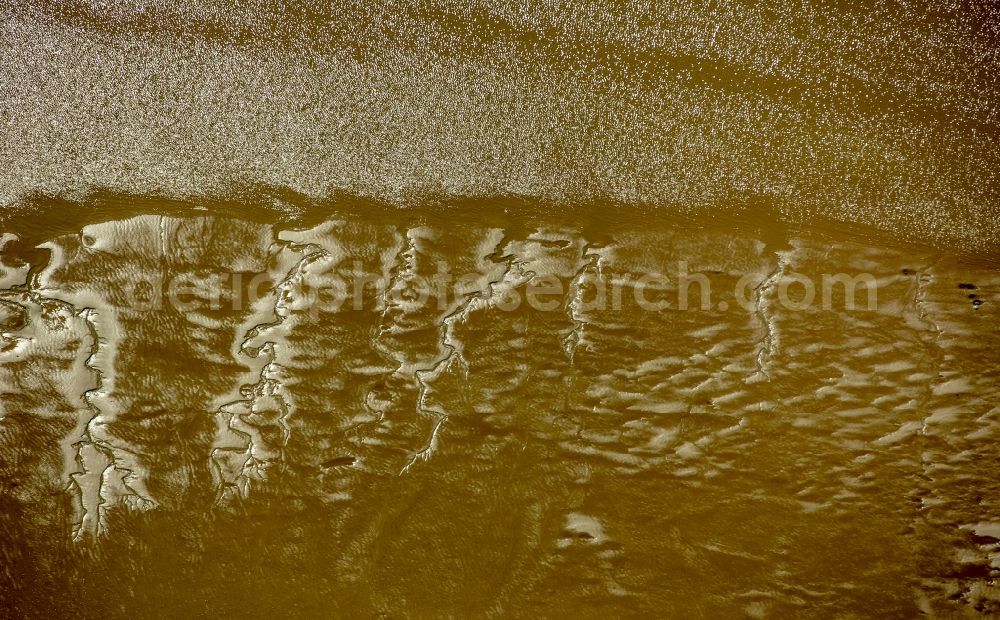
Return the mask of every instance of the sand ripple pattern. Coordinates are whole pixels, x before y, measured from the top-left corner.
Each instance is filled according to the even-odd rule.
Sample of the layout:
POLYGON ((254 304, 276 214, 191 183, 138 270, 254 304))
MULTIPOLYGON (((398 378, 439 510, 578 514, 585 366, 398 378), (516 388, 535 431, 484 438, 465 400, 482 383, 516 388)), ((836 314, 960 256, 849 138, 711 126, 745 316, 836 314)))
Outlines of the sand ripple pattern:
POLYGON ((0 354, 0 517, 5 605, 29 615, 40 591, 56 607, 85 602, 84 616, 115 615, 183 593, 193 605, 219 591, 237 592, 233 609, 279 609, 304 616, 326 611, 378 614, 406 605, 415 612, 478 616, 582 614, 755 617, 1000 613, 1000 331, 1000 275, 940 255, 802 236, 767 242, 741 236, 658 227, 597 239, 564 224, 511 228, 343 218, 296 230, 220 218, 144 215, 95 224, 49 241, 49 263, 4 273, 0 354), (877 306, 790 309, 780 298, 792 278, 842 272, 872 274, 878 283, 877 306), (227 293, 254 303, 216 305, 196 286, 186 297, 193 309, 133 307, 125 299, 129 282, 181 275, 203 282, 225 277, 227 293), (681 260, 687 273, 707 274, 712 286, 711 308, 643 310, 632 295, 637 275, 657 271, 670 280, 648 296, 676 295, 681 260), (454 296, 439 304, 417 302, 405 292, 415 277, 446 278, 448 274, 470 275, 454 296), (344 306, 317 306, 311 293, 351 277, 368 283, 344 306), (508 302, 547 277, 563 284, 546 309, 508 302), (595 303, 601 283, 616 283, 620 305, 595 303), (742 305, 734 292, 743 277, 750 304, 742 305))

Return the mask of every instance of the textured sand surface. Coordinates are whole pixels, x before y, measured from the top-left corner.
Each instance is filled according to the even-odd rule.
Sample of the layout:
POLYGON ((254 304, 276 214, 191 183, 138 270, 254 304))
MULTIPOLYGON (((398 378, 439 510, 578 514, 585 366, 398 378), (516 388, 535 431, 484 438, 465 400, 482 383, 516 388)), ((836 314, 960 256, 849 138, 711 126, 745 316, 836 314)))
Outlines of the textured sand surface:
POLYGON ((786 222, 810 223, 820 218, 872 226, 911 240, 996 252, 1000 241, 998 130, 999 19, 993 2, 867 3, 839 2, 684 2, 621 4, 395 2, 291 3, 278 10, 254 2, 76 2, 7 4, 0 32, 0 157, 0 198, 10 206, 32 193, 59 194, 105 188, 118 192, 188 197, 225 194, 252 184, 286 187, 316 199, 339 191, 405 203, 407 193, 486 197, 516 195, 562 202, 607 200, 700 214, 765 209, 786 222))
POLYGON ((387 617, 995 617, 1000 615, 1000 84, 1000 14, 994 2, 899 2, 433 3, 83 2, 0 2, 0 618, 387 617))

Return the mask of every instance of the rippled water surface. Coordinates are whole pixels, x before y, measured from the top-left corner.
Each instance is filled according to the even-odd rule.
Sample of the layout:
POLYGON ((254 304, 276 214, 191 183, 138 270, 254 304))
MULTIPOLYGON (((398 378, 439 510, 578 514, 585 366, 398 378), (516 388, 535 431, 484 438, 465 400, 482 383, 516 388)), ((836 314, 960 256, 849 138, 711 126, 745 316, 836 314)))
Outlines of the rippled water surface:
POLYGON ((1000 481, 996 270, 931 253, 795 233, 765 242, 749 232, 712 232, 643 215, 600 234, 544 217, 510 218, 507 228, 476 223, 477 219, 391 211, 382 217, 333 216, 309 228, 290 228, 223 217, 143 215, 94 223, 47 241, 45 264, 6 268, 7 283, 30 282, 3 291, 3 512, 8 606, 54 608, 91 615, 225 607, 227 615, 264 609, 308 617, 324 613, 464 615, 597 613, 657 615, 913 615, 922 610, 996 612, 1000 481), (870 274, 876 299, 861 287, 853 310, 842 287, 824 304, 803 305, 804 278, 820 282, 824 273, 870 274), (690 308, 679 305, 680 270, 705 278, 688 285, 690 308), (415 282, 444 282, 445 295, 421 300, 415 282), (349 296, 337 299, 335 282, 348 283, 349 296), (194 284, 171 298, 171 282, 194 284), (663 275, 636 296, 650 272, 663 275))
POLYGON ((1000 153, 997 145, 1000 19, 994 2, 534 2, 181 2, 6 2, 0 19, 0 618, 470 617, 717 618, 996 617, 1000 612, 1000 153))

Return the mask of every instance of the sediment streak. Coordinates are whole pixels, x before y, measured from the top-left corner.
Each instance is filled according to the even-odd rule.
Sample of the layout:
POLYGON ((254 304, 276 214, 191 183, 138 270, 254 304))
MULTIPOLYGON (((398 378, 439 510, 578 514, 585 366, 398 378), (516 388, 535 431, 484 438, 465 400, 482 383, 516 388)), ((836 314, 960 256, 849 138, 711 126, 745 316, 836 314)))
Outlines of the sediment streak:
MULTIPOLYGON (((492 241, 502 232, 493 230, 493 235, 488 236, 483 245, 493 248, 489 253, 481 254, 480 267, 485 271, 502 264, 503 269, 499 276, 491 279, 488 274, 482 275, 475 291, 461 295, 456 291, 456 297, 449 310, 441 319, 440 355, 430 366, 416 369, 412 372, 418 385, 417 408, 418 414, 430 416, 435 419, 431 434, 425 446, 414 454, 400 471, 400 475, 407 473, 418 461, 427 460, 437 448, 441 429, 448 418, 448 413, 439 408, 433 408, 427 405, 427 396, 430 389, 430 382, 438 377, 457 359, 468 372, 468 365, 463 354, 463 343, 455 334, 456 326, 466 321, 473 311, 487 307, 493 301, 496 286, 510 281, 512 272, 519 271, 517 263, 513 256, 503 254, 507 239, 504 235, 497 241, 492 241)), ((524 273, 520 273, 520 277, 513 279, 519 282, 526 281, 524 273)))
MULTIPOLYGON (((302 255, 287 272, 282 280, 272 288, 275 298, 274 302, 266 312, 273 318, 271 322, 254 324, 244 335, 236 353, 250 360, 265 360, 256 376, 257 382, 250 386, 245 398, 224 404, 215 412, 224 424, 219 430, 211 455, 213 470, 218 493, 217 502, 223 502, 228 491, 234 490, 242 497, 249 495, 251 480, 265 480, 271 467, 284 461, 284 451, 291 436, 289 421, 295 410, 294 402, 284 389, 281 377, 282 368, 277 359, 280 342, 291 328, 288 308, 296 303, 291 297, 294 287, 302 282, 305 270, 313 263, 331 257, 330 253, 317 245, 286 243, 285 249, 302 255), (241 409, 251 414, 263 406, 265 410, 269 401, 277 407, 278 415, 276 421, 281 429, 281 444, 276 451, 265 446, 258 426, 245 420, 241 409), (236 467, 226 462, 238 454, 236 467)), ((307 296, 300 303, 315 304, 318 300, 307 296)))
POLYGON ((756 371, 752 376, 747 379, 748 383, 771 380, 768 364, 777 349, 779 342, 779 336, 774 318, 770 311, 770 305, 767 298, 779 283, 789 262, 787 252, 776 252, 776 266, 754 289, 754 302, 753 313, 761 324, 762 336, 754 356, 756 371))
POLYGON ((567 315, 574 325, 563 340, 563 349, 572 364, 574 361, 576 349, 581 341, 583 331, 587 323, 580 315, 583 298, 583 285, 588 273, 595 270, 600 278, 603 265, 603 258, 599 253, 590 252, 591 244, 585 244, 581 252, 581 260, 583 264, 574 276, 571 282, 569 295, 565 306, 567 315))

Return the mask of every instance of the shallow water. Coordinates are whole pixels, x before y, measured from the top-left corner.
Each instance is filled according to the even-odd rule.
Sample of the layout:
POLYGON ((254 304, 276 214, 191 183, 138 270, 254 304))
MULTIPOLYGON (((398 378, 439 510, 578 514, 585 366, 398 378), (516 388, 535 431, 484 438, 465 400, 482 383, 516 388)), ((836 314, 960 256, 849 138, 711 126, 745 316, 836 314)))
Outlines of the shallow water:
POLYGON ((649 213, 595 235, 600 215, 577 214, 577 224, 511 215, 505 227, 428 209, 359 218, 354 207, 309 227, 209 216, 163 216, 152 213, 91 223, 47 241, 45 261, 5 271, 3 357, 4 604, 22 613, 181 615, 208 608, 307 617, 326 614, 529 615, 866 616, 997 612, 1000 545, 997 321, 1000 279, 996 269, 937 253, 789 231, 766 241, 745 232, 705 231, 649 213), (868 275, 876 293, 835 287, 823 303, 823 274, 868 275), (688 308, 681 307, 682 269, 688 279, 688 308), (446 291, 421 300, 420 285, 446 291), (815 299, 805 304, 806 280, 815 284, 815 299))
POLYGON ((994 2, 638 2, 313 2, 17 0, 0 11, 0 618, 276 617, 991 617, 1000 615, 1000 305, 999 18, 994 2))

